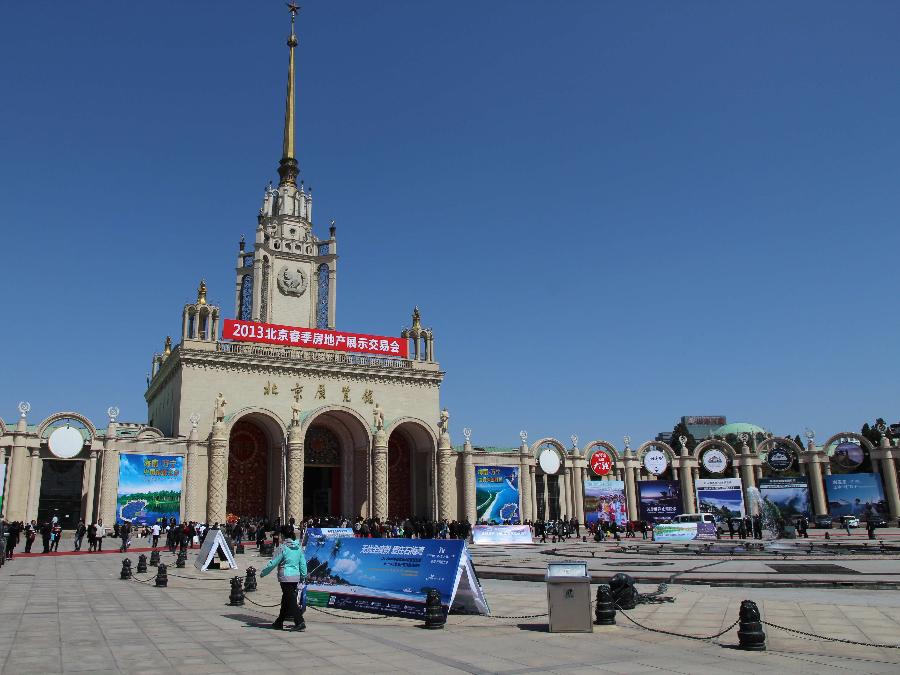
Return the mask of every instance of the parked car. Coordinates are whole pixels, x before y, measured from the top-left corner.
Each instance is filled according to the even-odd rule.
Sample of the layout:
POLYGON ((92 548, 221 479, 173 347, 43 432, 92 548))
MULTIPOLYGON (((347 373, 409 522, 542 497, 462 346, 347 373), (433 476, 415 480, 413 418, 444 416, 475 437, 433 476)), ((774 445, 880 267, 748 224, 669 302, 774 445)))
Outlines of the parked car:
POLYGON ((841 527, 844 528, 848 527, 851 528, 857 528, 861 525, 858 517, 851 515, 846 515, 841 517, 841 527))
POLYGON ((889 521, 885 518, 879 514, 869 514, 866 519, 868 523, 872 523, 876 528, 881 527, 889 527, 889 521))
POLYGON ((813 527, 821 529, 831 529, 833 526, 833 520, 831 516, 826 514, 827 515, 820 515, 814 517, 813 523, 813 527))

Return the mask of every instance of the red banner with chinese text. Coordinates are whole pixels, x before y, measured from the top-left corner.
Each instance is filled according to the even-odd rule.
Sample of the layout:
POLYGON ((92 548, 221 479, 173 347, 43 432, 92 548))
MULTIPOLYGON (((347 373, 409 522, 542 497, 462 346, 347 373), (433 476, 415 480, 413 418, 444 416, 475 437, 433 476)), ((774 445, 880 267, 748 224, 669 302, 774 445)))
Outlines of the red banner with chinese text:
POLYGON ((223 339, 328 350, 356 352, 393 357, 406 358, 408 354, 408 343, 406 339, 401 338, 352 333, 310 328, 303 328, 238 320, 226 319, 224 323, 223 339))

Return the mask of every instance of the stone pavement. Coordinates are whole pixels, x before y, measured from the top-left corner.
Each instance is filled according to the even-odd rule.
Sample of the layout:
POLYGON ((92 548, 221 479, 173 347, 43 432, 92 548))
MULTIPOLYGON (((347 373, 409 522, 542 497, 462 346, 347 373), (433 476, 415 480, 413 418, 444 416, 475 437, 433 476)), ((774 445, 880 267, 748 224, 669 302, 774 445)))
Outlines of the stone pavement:
MULTIPOLYGON (((18 558, 0 570, 0 672, 15 675, 64 672, 113 673, 347 672, 386 673, 410 672, 531 673, 542 672, 589 673, 744 673, 827 672, 892 673, 900 672, 900 650, 854 646, 799 637, 769 628, 769 652, 754 653, 735 650, 736 628, 714 641, 697 641, 650 632, 634 626, 620 614, 617 627, 595 627, 593 634, 549 634, 544 616, 523 620, 451 615, 445 630, 425 631, 414 621, 340 612, 335 616, 309 609, 305 634, 268 630, 275 610, 250 604, 237 608, 227 605, 231 570, 200 573, 189 563, 185 569, 170 568, 169 588, 118 579, 123 555, 86 555, 81 556, 18 558)), ((736 620, 741 599, 756 599, 766 620, 819 634, 855 640, 900 643, 900 591, 866 591, 709 588, 695 585, 670 587, 675 603, 640 607, 628 614, 645 625, 697 635, 710 635, 736 620)), ((494 615, 517 616, 547 612, 544 584, 486 579, 484 587, 494 615)), ((277 604, 277 582, 268 576, 248 598, 260 604, 277 604)), ((241 566, 264 563, 253 555, 238 556, 241 566)), ((171 563, 174 557, 164 552, 163 562, 171 563)))

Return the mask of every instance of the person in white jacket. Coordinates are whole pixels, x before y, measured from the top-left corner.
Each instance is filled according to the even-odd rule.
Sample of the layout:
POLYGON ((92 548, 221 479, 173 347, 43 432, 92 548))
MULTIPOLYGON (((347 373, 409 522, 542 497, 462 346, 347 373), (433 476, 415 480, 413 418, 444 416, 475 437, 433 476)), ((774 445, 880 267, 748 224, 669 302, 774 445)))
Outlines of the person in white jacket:
POLYGON ((102 519, 98 519, 97 523, 95 524, 96 532, 96 551, 102 551, 103 539, 105 535, 105 529, 102 523, 102 519))

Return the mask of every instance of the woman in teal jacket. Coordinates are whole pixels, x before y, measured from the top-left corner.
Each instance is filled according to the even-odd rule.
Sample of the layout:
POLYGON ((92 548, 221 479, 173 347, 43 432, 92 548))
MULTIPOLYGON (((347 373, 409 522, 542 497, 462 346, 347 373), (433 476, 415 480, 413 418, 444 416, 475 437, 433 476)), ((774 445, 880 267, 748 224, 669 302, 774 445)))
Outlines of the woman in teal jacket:
POLYGON ((273 629, 282 630, 284 619, 289 616, 293 617, 295 625, 294 630, 303 631, 306 627, 302 614, 297 602, 298 585, 307 574, 306 560, 301 546, 297 543, 295 534, 292 530, 284 532, 284 543, 278 550, 274 557, 261 572, 261 577, 268 575, 273 569, 277 568, 279 581, 282 589, 282 596, 279 616, 272 625, 273 629))

